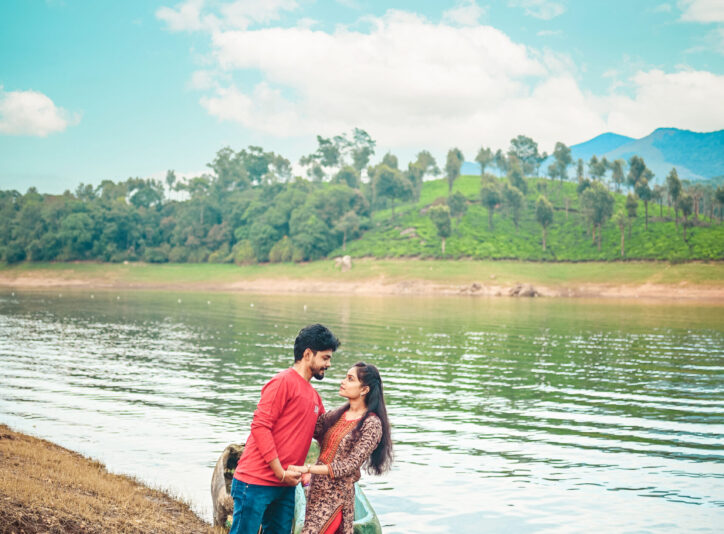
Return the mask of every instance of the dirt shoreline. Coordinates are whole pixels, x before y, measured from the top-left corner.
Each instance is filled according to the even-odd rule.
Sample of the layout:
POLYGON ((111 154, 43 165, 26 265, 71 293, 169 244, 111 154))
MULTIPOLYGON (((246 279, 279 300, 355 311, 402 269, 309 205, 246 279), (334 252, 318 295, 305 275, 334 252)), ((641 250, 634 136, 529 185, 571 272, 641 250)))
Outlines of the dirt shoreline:
POLYGON ((221 530, 210 525, 194 514, 188 505, 160 491, 151 489, 129 477, 109 473, 102 464, 50 442, 15 431, 0 423, 0 534, 35 534, 61 532, 71 534, 98 534, 109 532, 124 534, 151 534, 156 532, 207 534, 221 534, 221 530))
POLYGON ((0 286, 9 289, 47 290, 56 289, 91 289, 199 291, 274 294, 320 294, 374 296, 443 296, 499 297, 600 298, 633 299, 639 298, 707 300, 724 301, 724 287, 693 284, 684 281, 677 284, 659 284, 655 283, 629 284, 586 283, 551 285, 520 283, 507 284, 482 282, 472 280, 468 283, 445 283, 423 279, 390 280, 382 276, 367 279, 346 281, 317 279, 259 278, 230 281, 194 281, 172 282, 114 280, 95 278, 70 278, 34 273, 10 275, 6 272, 0 272, 0 286))

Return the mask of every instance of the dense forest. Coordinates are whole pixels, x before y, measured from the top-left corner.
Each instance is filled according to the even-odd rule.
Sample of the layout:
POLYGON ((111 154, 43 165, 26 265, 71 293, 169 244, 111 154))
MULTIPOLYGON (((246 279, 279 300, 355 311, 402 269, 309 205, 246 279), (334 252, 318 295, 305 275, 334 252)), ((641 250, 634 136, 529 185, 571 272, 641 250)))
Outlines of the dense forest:
POLYGON ((318 148, 299 162, 307 176, 292 176, 292 164, 284 157, 255 146, 237 151, 227 147, 220 150, 208 165, 209 173, 182 181, 170 170, 164 181, 134 178, 118 182, 107 180, 96 186, 83 184, 61 195, 42 194, 32 187, 25 193, 0 190, 0 260, 5 262, 94 260, 98 261, 195 262, 240 263, 306 261, 338 254, 389 256, 511 258, 530 260, 659 259, 724 259, 723 186, 681 181, 674 169, 658 184, 642 157, 611 161, 594 156, 588 161, 572 161, 570 148, 558 142, 546 169, 539 168, 548 157, 531 138, 521 135, 512 140, 507 152, 482 147, 474 157, 481 169, 480 177, 459 177, 464 156, 457 148, 449 149, 445 163, 439 163, 424 149, 404 169, 390 152, 372 165, 376 142, 364 131, 356 128, 351 134, 329 138, 317 137, 318 148))

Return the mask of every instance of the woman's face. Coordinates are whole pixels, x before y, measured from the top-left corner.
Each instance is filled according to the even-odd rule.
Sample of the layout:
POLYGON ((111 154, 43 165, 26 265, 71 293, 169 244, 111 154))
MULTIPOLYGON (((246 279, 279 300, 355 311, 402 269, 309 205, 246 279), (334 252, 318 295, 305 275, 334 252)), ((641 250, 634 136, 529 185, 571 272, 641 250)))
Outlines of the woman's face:
POLYGON ((369 387, 362 384, 358 377, 357 367, 352 366, 347 372, 346 376, 341 383, 339 391, 339 395, 348 399, 353 400, 357 399, 361 396, 369 391, 369 387))

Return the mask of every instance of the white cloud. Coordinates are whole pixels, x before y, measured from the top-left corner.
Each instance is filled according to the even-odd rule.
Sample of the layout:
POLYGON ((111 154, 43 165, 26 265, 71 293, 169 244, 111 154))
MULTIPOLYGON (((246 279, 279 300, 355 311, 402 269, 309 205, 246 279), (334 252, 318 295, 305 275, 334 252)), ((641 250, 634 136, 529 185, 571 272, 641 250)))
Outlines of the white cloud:
POLYGON ((453 8, 443 13, 443 21, 454 25, 465 26, 472 26, 477 25, 480 19, 485 13, 485 8, 478 6, 475 0, 462 0, 453 8))
POLYGON ((44 137, 52 133, 64 131, 68 126, 76 124, 80 119, 80 115, 71 113, 56 106, 50 98, 40 92, 32 91, 12 91, 6 92, 0 85, 0 134, 44 137))
POLYGON ((724 1, 720 0, 679 0, 679 6, 683 12, 680 20, 686 21, 705 23, 720 23, 724 22, 724 1))
POLYGON ((648 134, 655 128, 669 126, 700 131, 709 131, 721 129, 724 124, 724 106, 718 105, 724 92, 724 76, 704 71, 682 71, 674 73, 666 73, 658 69, 638 72, 633 78, 635 93, 634 97, 612 96, 596 99, 601 115, 607 114, 607 123, 610 130, 623 133, 636 137, 648 134))
POLYGON ((168 29, 172 31, 191 31, 227 29, 245 29, 254 24, 265 24, 279 19, 282 12, 295 10, 298 6, 296 0, 236 0, 218 5, 219 13, 211 13, 210 11, 216 4, 209 6, 205 0, 185 0, 172 7, 161 7, 156 12, 157 18, 166 22, 168 29))
POLYGON ((254 132, 281 138, 309 138, 333 135, 358 127, 366 129, 378 142, 381 151, 390 149, 403 153, 424 148, 444 153, 450 146, 459 146, 469 158, 482 145, 505 149, 512 137, 521 134, 532 136, 548 152, 558 140, 571 144, 608 131, 639 137, 663 125, 706 131, 723 127, 724 107, 716 105, 724 91, 724 76, 681 68, 669 73, 638 67, 631 68, 632 77, 611 70, 604 76, 612 81, 607 95, 593 95, 579 88, 577 66, 567 55, 526 47, 492 26, 459 27, 446 22, 434 23, 418 15, 391 10, 383 16, 367 18, 368 32, 340 26, 329 32, 303 26, 211 31, 213 55, 206 71, 197 71, 191 82, 205 92, 199 101, 209 114, 223 121, 233 121, 254 132), (247 71, 263 81, 251 86, 242 81, 247 71))
POLYGON ((519 7, 523 8, 526 15, 545 20, 549 20, 558 16, 565 12, 566 8, 563 3, 549 0, 509 0, 508 5, 512 7, 519 7))

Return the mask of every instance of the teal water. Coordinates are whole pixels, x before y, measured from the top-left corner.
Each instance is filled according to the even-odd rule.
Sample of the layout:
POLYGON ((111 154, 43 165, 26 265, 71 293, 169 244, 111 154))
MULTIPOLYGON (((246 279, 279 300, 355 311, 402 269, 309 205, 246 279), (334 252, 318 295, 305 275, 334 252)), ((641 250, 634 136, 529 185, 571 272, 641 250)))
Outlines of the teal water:
POLYGON ((317 321, 327 324, 344 342, 325 381, 314 382, 329 409, 342 401, 335 394, 346 368, 360 359, 377 364, 383 374, 397 457, 392 471, 383 477, 363 476, 362 484, 387 533, 570 532, 720 532, 724 519, 724 308, 721 304, 587 300, 302 296, 273 296, 153 292, 14 292, 0 291, 0 421, 103 461, 112 471, 130 474, 189 500, 202 517, 211 520, 210 476, 217 457, 228 443, 244 441, 261 387, 276 372, 292 363, 291 345, 300 326, 317 321))

